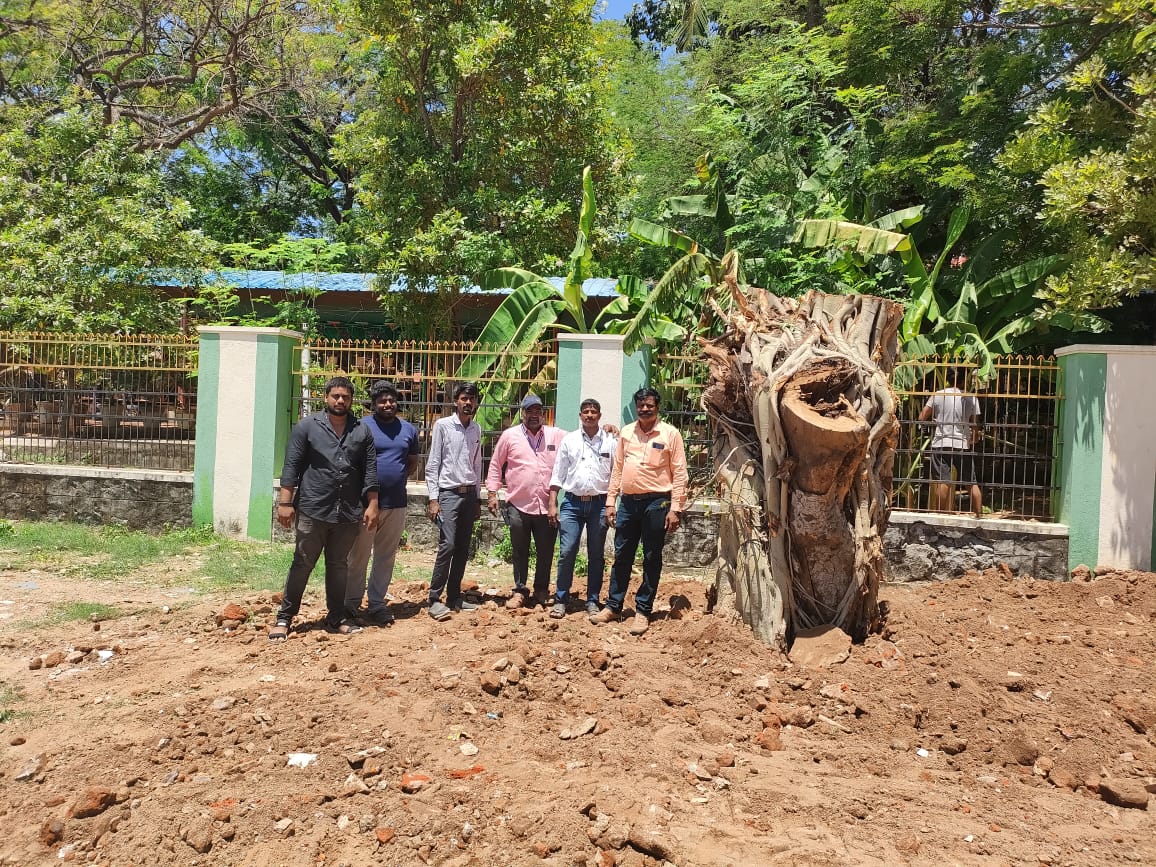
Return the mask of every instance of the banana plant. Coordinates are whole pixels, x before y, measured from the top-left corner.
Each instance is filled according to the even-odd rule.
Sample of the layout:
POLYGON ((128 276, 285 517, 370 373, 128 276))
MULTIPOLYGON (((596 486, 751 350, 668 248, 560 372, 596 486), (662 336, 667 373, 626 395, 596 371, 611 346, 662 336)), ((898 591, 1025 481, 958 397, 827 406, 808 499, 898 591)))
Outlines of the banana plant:
POLYGON ((592 252, 590 244, 596 209, 593 183, 588 166, 582 174, 582 197, 575 243, 561 287, 550 279, 524 269, 510 267, 495 269, 484 274, 478 282, 483 290, 508 290, 508 294, 484 327, 475 344, 476 348, 466 357, 456 372, 457 380, 483 380, 483 399, 477 418, 483 429, 492 429, 500 423, 506 408, 515 402, 520 389, 533 389, 536 382, 549 376, 551 369, 544 370, 533 382, 526 376, 533 348, 552 331, 580 333, 625 333, 627 353, 635 351, 645 338, 674 339, 683 333, 673 321, 659 314, 668 288, 660 282, 650 290, 638 276, 620 276, 616 282, 617 296, 592 319, 586 314, 583 282, 592 276, 592 252))
POLYGON ((1105 321, 1091 314, 1078 317, 1059 311, 1040 311, 1035 291, 1047 276, 1062 272, 1068 265, 1068 257, 1060 255, 1041 257, 992 275, 992 267, 998 260, 1007 237, 998 232, 980 242, 969 257, 959 256, 963 270, 944 272, 944 267, 952 261, 952 253, 967 227, 970 216, 966 209, 955 209, 949 218, 945 243, 929 272, 910 235, 894 230, 911 224, 895 220, 905 212, 898 212, 869 225, 820 220, 803 221, 795 237, 804 246, 850 248, 866 260, 894 254, 899 256, 910 292, 900 333, 905 354, 912 358, 933 355, 963 356, 975 361, 977 377, 985 379, 993 375, 995 354, 1017 352, 1051 330, 1103 330, 1105 321))

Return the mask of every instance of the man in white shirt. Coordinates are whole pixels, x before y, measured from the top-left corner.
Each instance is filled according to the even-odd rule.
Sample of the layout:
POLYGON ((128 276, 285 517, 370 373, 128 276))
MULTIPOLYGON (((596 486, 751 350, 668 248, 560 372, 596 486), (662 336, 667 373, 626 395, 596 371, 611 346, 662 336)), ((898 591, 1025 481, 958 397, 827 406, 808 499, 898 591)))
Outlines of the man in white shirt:
POLYGON ((607 527, 604 510, 617 441, 614 435, 601 429, 600 403, 588 397, 580 405, 580 429, 565 435, 561 442, 550 482, 549 520, 559 528, 560 548, 557 563, 556 594, 550 617, 558 619, 565 616, 567 597, 573 582, 574 565, 584 527, 587 539, 587 615, 594 615, 600 611, 599 599, 605 572, 604 544, 607 527), (557 494, 560 490, 565 492, 559 507, 557 494))
POLYGON ((948 370, 949 386, 934 393, 921 411, 919 421, 924 424, 935 423, 930 446, 931 478, 935 482, 931 497, 931 508, 936 511, 953 512, 954 490, 953 482, 969 486, 971 508, 977 518, 982 517, 982 493, 978 483, 974 447, 982 433, 978 419, 981 413, 977 399, 973 396, 964 394, 960 387, 966 381, 963 368, 955 367, 948 370))

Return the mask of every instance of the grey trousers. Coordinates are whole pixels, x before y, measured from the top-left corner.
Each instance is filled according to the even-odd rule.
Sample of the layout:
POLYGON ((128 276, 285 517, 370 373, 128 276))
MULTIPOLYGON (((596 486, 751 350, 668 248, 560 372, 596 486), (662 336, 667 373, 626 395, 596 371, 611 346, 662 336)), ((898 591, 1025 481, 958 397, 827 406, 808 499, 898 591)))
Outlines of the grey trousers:
POLYGON ((373 614, 385 611, 387 606, 386 597, 392 578, 398 549, 405 528, 406 508, 399 507, 380 510, 376 529, 371 531, 363 526, 349 555, 349 576, 345 604, 347 609, 355 612, 360 609, 361 601, 367 590, 366 572, 372 550, 372 566, 368 581, 368 613, 373 614))
POLYGON ((429 589, 429 603, 439 601, 444 590, 446 597, 446 603, 452 607, 460 598, 462 580, 469 555, 470 545, 477 514, 478 500, 475 492, 463 495, 451 490, 441 490, 439 494, 439 543, 429 589))
POLYGON ((294 555, 287 577, 282 601, 277 617, 278 621, 290 621, 298 614, 306 584, 323 550, 325 557, 325 583, 327 611, 326 622, 333 627, 345 619, 345 606, 349 553, 362 527, 361 523, 331 523, 315 519, 298 512, 296 522, 296 541, 294 555))

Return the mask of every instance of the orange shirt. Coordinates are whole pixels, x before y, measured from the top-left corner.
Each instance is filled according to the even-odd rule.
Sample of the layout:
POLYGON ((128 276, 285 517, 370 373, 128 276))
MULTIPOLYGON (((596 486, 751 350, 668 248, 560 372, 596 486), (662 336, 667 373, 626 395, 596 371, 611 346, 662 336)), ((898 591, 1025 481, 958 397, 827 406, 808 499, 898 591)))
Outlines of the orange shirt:
POLYGON ((623 428, 619 437, 609 485, 607 504, 614 504, 619 494, 671 493, 671 510, 681 512, 685 507, 688 474, 683 440, 679 431, 665 422, 657 421, 648 434, 644 433, 636 422, 628 424, 623 428))

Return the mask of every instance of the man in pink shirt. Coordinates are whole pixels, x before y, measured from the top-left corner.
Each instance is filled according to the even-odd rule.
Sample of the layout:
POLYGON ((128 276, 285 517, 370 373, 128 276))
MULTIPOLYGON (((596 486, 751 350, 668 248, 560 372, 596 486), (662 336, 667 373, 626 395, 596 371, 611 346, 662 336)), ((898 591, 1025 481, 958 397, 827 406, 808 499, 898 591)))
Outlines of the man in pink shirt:
POLYGON ((528 603, 528 576, 530 540, 534 540, 536 556, 533 590, 535 601, 541 605, 547 605, 550 573, 557 533, 549 518, 550 481, 561 441, 566 433, 561 429, 543 424, 544 412, 541 398, 529 393, 521 403, 522 423, 505 430, 500 437, 490 462, 486 483, 489 511, 496 516, 499 512, 498 492, 504 485, 507 491, 507 516, 512 550, 515 587, 507 604, 507 608, 516 609, 528 603))

